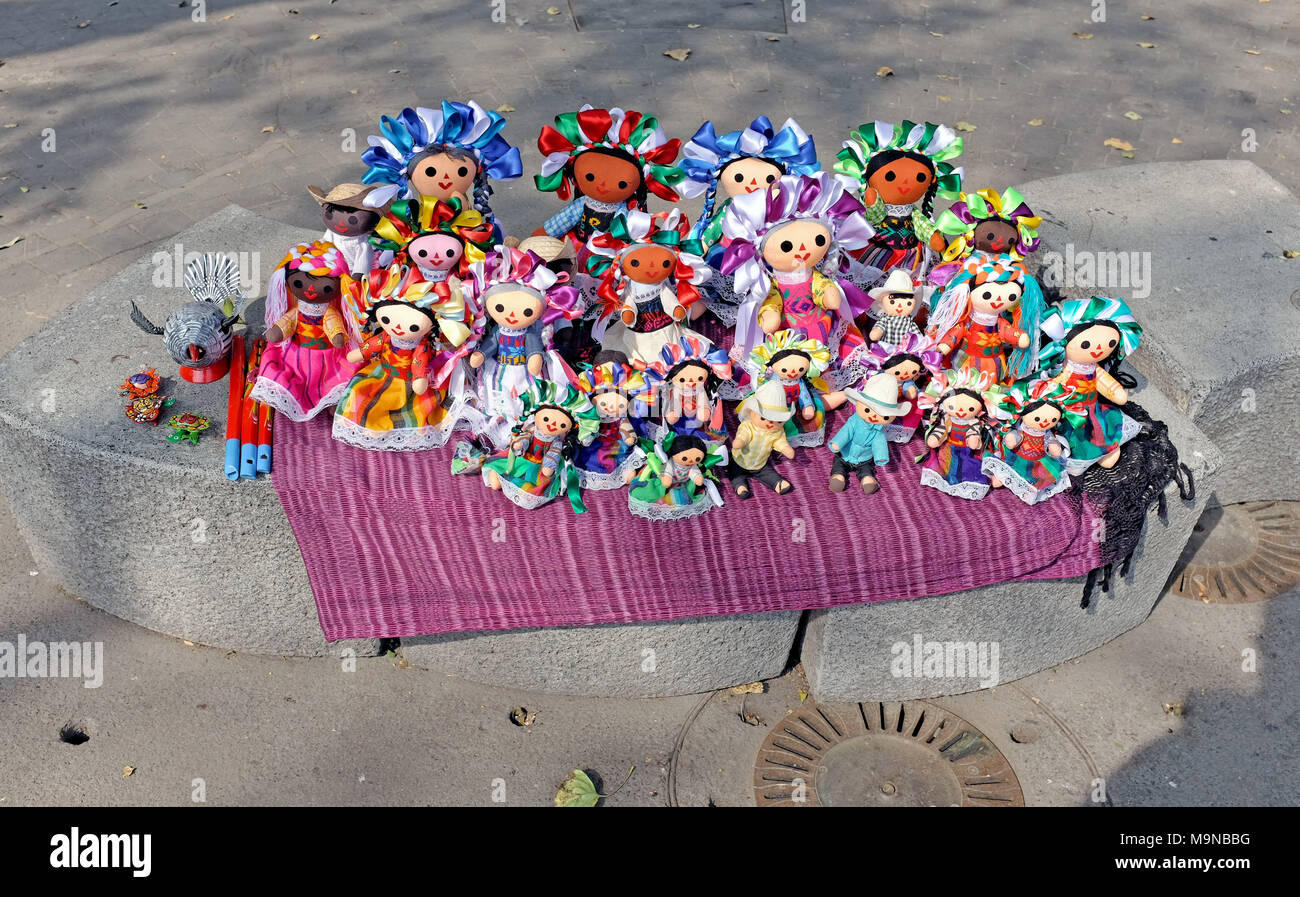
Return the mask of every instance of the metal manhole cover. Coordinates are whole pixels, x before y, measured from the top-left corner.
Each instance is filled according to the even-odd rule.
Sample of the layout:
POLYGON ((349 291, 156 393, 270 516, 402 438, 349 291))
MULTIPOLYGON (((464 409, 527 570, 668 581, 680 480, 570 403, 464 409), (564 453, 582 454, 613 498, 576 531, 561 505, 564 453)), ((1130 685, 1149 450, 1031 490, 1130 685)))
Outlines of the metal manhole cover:
POLYGON ((1212 603, 1248 603, 1272 598, 1300 584, 1300 502, 1244 502, 1206 510, 1199 519, 1167 586, 1175 594, 1212 603))
POLYGON ((1024 806, 1023 792, 1009 762, 984 734, 964 719, 924 701, 902 703, 803 704, 774 727, 760 748, 754 771, 755 798, 760 806, 1024 806))

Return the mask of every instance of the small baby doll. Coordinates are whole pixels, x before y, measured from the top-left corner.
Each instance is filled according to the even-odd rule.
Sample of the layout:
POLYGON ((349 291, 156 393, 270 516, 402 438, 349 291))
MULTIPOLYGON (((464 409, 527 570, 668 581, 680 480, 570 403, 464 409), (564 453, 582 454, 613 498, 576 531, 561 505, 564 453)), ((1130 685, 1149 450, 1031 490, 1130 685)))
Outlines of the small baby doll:
POLYGON ((1070 479, 1064 468, 1069 448, 1065 440, 1053 432, 1063 418, 1066 390, 1052 380, 1045 379, 1029 384, 1017 384, 1008 391, 1001 401, 1002 408, 1014 416, 1014 425, 1003 427, 997 450, 984 454, 982 469, 994 489, 1005 487, 1027 504, 1034 505, 1070 487, 1070 479))
POLYGON ((882 343, 888 348, 896 348, 908 335, 919 337, 923 334, 913 318, 916 308, 915 286, 906 270, 897 268, 890 272, 884 284, 867 291, 874 304, 873 310, 875 319, 868 332, 869 339, 874 343, 882 343))
POLYGON ((963 151, 963 141, 950 127, 932 123, 916 124, 907 120, 897 125, 878 120, 855 129, 844 142, 833 167, 866 208, 866 219, 876 228, 867 248, 856 256, 862 263, 886 272, 901 267, 920 283, 946 244, 932 217, 935 196, 955 200, 960 190, 962 171, 949 163, 963 151))
POLYGON ((834 455, 829 483, 829 491, 838 493, 846 490, 850 471, 856 475, 864 494, 872 494, 880 489, 875 475, 877 466, 886 463, 889 458, 888 443, 883 428, 911 410, 912 402, 899 400, 899 383, 895 377, 887 373, 877 373, 867 380, 861 391, 852 388, 844 389, 845 397, 854 404, 855 412, 831 439, 830 447, 834 455))
POLYGON ((550 501, 562 493, 566 494, 575 513, 582 513, 586 510, 581 500, 579 474, 572 460, 581 442, 590 438, 599 424, 599 417, 587 397, 571 385, 538 380, 530 384, 521 399, 521 415, 512 429, 507 448, 496 453, 482 464, 482 477, 485 484, 494 490, 502 491, 513 503, 526 509, 534 509, 550 501))
POLYGON ((786 403, 784 391, 778 383, 770 381, 761 386, 738 407, 738 414, 741 420, 731 446, 731 460, 728 476, 738 497, 745 501, 753 497, 751 480, 755 479, 765 484, 779 495, 787 494, 793 490, 793 485, 778 472, 773 463, 772 456, 774 452, 789 460, 794 458, 794 449, 785 437, 784 424, 793 416, 786 403))
POLYGON ((931 410, 932 419, 925 438, 928 451, 917 460, 923 462, 921 483, 956 497, 974 500, 983 499, 991 486, 982 469, 983 452, 988 442, 987 423, 1001 395, 989 372, 966 368, 955 371, 944 371, 933 377, 921 399, 923 405, 931 410))
POLYGON ((727 463, 727 450, 725 446, 710 444, 694 436, 679 436, 669 430, 660 442, 650 449, 649 460, 629 492, 629 509, 633 514, 653 520, 676 520, 697 516, 723 504, 716 482, 716 474, 712 468, 727 463))
POLYGON ((825 345, 814 339, 805 339, 800 331, 784 330, 773 334, 751 353, 747 368, 756 384, 772 381, 779 383, 784 391, 787 403, 793 415, 785 426, 786 439, 795 447, 817 446, 823 444, 826 405, 822 396, 830 389, 820 374, 830 362, 830 351, 825 345))
POLYGON ((638 445, 638 434, 628 415, 633 397, 643 393, 646 387, 642 374, 619 360, 609 359, 578 375, 576 388, 587 395, 599 417, 599 427, 585 443, 578 448, 575 460, 582 488, 600 490, 615 489, 627 484, 645 462, 645 455, 638 445))
POLYGON ((1128 400, 1128 388, 1135 384, 1118 370, 1120 362, 1139 346, 1142 330, 1123 299, 1093 296, 1086 300, 1065 300, 1043 322, 1042 329, 1052 341, 1042 351, 1041 359, 1045 367, 1058 371, 1053 380, 1070 393, 1063 401, 1067 415, 1061 434, 1069 444, 1068 473, 1078 474, 1095 462, 1104 468, 1113 467, 1119 460, 1122 445, 1137 435, 1141 426, 1121 410, 1128 400))
POLYGON ((306 188, 321 208, 322 221, 326 229, 321 239, 334 245, 342 252, 352 276, 357 279, 369 273, 376 265, 370 236, 381 217, 381 210, 367 207, 364 200, 376 187, 347 183, 335 186, 327 192, 319 187, 310 185, 306 188))
MULTIPOLYGON (((727 435, 723 404, 717 395, 719 383, 731 377, 732 365, 725 350, 715 347, 702 337, 688 336, 673 344, 664 346, 657 360, 645 367, 644 374, 648 388, 646 417, 656 412, 665 426, 680 435, 694 435, 710 443, 725 443, 727 435)), ((662 427, 651 426, 647 431, 651 438, 660 438, 662 427)))

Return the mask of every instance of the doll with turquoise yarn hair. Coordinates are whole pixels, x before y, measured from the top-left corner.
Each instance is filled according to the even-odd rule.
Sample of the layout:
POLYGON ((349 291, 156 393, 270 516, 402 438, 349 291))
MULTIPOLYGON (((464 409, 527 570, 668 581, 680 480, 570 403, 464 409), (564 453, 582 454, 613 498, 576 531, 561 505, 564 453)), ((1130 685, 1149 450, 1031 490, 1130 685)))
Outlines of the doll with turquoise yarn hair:
POLYGON ((989 373, 994 383, 1006 384, 1029 377, 1038 369, 1037 335, 1046 308, 1041 287, 1022 262, 1014 261, 1008 256, 990 257, 977 253, 969 258, 932 307, 928 324, 928 335, 947 360, 948 368, 974 368, 989 373))

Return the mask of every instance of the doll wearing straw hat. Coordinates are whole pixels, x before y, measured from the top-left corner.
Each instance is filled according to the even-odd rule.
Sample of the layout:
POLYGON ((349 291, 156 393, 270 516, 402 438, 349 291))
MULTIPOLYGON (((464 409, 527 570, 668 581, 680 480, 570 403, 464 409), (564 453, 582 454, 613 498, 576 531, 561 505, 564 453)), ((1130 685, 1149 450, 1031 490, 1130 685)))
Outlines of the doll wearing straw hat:
MULTIPOLYGON (((336 185, 327 192, 318 186, 310 185, 306 188, 321 208, 321 217, 326 229, 321 239, 335 245, 343 255, 352 276, 358 278, 369 273, 377 263, 369 237, 380 220, 383 210, 367 207, 364 201, 377 187, 351 183, 336 185)), ((388 259, 381 257, 380 261, 386 264, 388 259)))
POLYGON ((910 401, 900 401, 898 379, 889 373, 877 373, 868 379, 861 389, 848 388, 844 390, 845 397, 854 404, 855 412, 831 439, 830 447, 834 455, 829 483, 829 490, 837 493, 846 490, 850 471, 857 476, 863 493, 872 494, 880 489, 875 475, 877 466, 889 461, 889 444, 884 428, 898 417, 908 414, 912 406, 910 401))
POLYGON ((891 349, 898 346, 909 336, 922 337, 922 332, 913 317, 916 307, 915 286, 909 273, 900 267, 891 271, 883 284, 868 291, 868 295, 874 302, 869 314, 875 319, 868 332, 869 339, 876 343, 882 343, 891 349))
POLYGON ((775 380, 763 384, 739 405, 738 412, 741 420, 731 446, 731 462, 728 473, 737 496, 744 500, 752 498, 751 480, 759 480, 780 495, 791 492, 794 486, 778 472, 773 463, 772 453, 780 454, 788 460, 794 458, 794 449, 786 438, 784 426, 793 414, 786 402, 784 389, 775 380))

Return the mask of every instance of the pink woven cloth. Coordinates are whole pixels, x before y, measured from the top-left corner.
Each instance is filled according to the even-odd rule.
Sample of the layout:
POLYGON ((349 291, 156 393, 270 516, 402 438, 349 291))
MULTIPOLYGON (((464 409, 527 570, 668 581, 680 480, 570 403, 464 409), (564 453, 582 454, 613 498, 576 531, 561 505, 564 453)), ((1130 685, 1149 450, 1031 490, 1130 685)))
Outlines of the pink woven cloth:
MULTIPOLYGON (((847 492, 833 495, 827 487, 832 456, 828 448, 798 449, 795 460, 778 465, 796 490, 781 497, 755 482, 753 500, 741 502, 723 479, 725 506, 685 521, 651 522, 628 513, 626 490, 583 493, 589 512, 575 516, 563 496, 537 510, 523 510, 483 485, 480 476, 450 474, 451 448, 417 453, 364 451, 333 440, 329 415, 301 424, 276 420, 274 483, 303 555, 326 639, 396 637, 467 631, 658 621, 714 615, 809 609, 946 594, 1004 581, 1076 577, 1100 565, 1099 545, 1092 537, 1095 511, 1062 495, 1031 508, 1003 489, 978 502, 956 499, 919 484, 919 466, 912 462, 922 443, 891 447, 891 462, 877 473, 882 491, 864 497, 853 480, 847 492)), ((831 414, 827 433, 834 433, 845 412, 831 414)))

